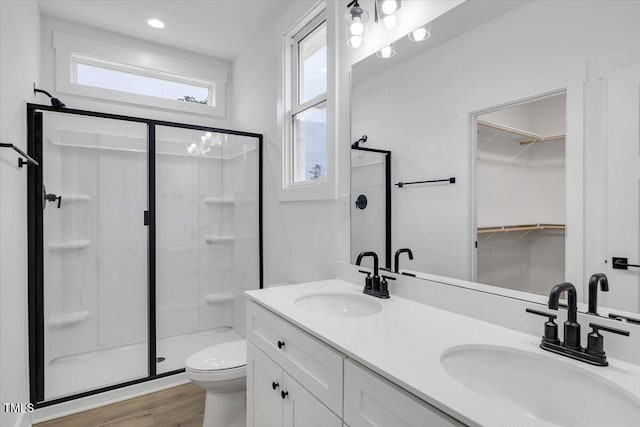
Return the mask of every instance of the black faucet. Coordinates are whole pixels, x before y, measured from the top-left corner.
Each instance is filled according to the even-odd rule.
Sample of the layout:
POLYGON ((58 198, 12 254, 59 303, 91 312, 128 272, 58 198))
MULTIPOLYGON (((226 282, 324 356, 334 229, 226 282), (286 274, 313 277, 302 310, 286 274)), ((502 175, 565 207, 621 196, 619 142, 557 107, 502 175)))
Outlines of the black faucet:
MULTIPOLYGON (((554 286, 550 293, 548 305, 550 309, 557 310, 559 306, 559 300, 562 293, 567 291, 568 309, 567 320, 564 324, 564 342, 560 342, 557 336, 557 326, 554 322, 557 315, 527 308, 528 313, 549 317, 545 325, 545 329, 540 348, 597 366, 608 366, 606 355, 604 351, 604 339, 599 332, 604 331, 628 336, 630 332, 593 323, 588 324, 593 330, 589 333, 587 347, 583 348, 580 343, 580 325, 577 321, 577 293, 573 284, 566 282, 554 286)), ((590 281, 590 296, 592 288, 597 293, 597 284, 607 287, 606 276, 595 274, 590 281)))
POLYGON ((395 268, 394 272, 399 274, 399 258, 402 253, 407 253, 410 260, 413 260, 413 254, 410 248, 402 248, 402 249, 398 249, 395 254, 395 268))
POLYGON ((577 349, 581 348, 580 343, 580 326, 577 320, 577 293, 574 285, 570 283, 566 282, 557 285, 552 288, 549 298, 548 307, 551 309, 557 310, 558 308, 560 295, 565 291, 567 292, 568 312, 568 316, 567 320, 564 324, 564 346, 565 346, 571 349, 577 349))
POLYGON ((379 294, 380 290, 380 282, 378 261, 378 257, 376 253, 372 251, 366 251, 359 254, 356 261, 356 265, 360 266, 363 258, 369 256, 373 258, 374 265, 373 270, 373 278, 370 277, 370 272, 363 271, 359 270, 362 273, 368 274, 365 280, 365 287, 363 292, 370 295, 379 294))
POLYGON ((588 286, 589 291, 588 310, 588 314, 598 315, 597 310, 598 288, 599 286, 602 292, 609 292, 608 280, 606 275, 602 273, 598 273, 591 276, 588 286))
POLYGON ((379 276, 378 257, 376 253, 371 251, 359 253, 356 261, 356 265, 361 265, 362 258, 369 256, 373 257, 374 262, 373 273, 373 277, 371 277, 371 272, 362 270, 358 271, 367 275, 365 279, 365 286, 363 293, 379 298, 385 299, 389 299, 388 284, 387 279, 392 280, 397 280, 393 277, 385 276, 379 276))

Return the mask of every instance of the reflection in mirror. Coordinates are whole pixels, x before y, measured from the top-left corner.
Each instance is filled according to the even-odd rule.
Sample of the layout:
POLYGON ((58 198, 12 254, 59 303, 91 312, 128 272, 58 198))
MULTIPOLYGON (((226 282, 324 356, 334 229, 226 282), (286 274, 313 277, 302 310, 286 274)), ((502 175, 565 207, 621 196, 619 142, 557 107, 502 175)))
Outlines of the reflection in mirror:
MULTIPOLYGON (((424 24, 432 36, 418 43, 405 36, 392 43, 397 55, 387 59, 372 55, 352 66, 351 109, 352 142, 366 132, 373 147, 392 151, 392 183, 456 178, 456 184, 439 183, 391 188, 393 251, 404 246, 413 250, 414 260, 403 260, 402 268, 442 282, 543 303, 551 287, 566 280, 576 286, 580 303, 588 303, 588 279, 595 273, 605 273, 609 280, 609 291, 599 293, 600 315, 618 314, 640 318, 640 269, 632 266, 640 264, 640 55, 636 46, 640 45, 640 1, 550 1, 502 2, 478 0, 464 2, 435 20, 424 24)), ((369 236, 384 233, 379 225, 363 231, 361 223, 358 232, 369 236)), ((359 220, 353 199, 352 221, 359 220)), ((405 28, 407 34, 416 28, 405 28)))
MULTIPOLYGON (((351 159, 351 257, 354 261, 361 252, 374 251, 379 257, 380 265, 390 269, 391 265, 391 201, 390 197, 391 155, 390 151, 367 148, 360 146, 368 140, 366 135, 352 145, 351 159)), ((362 261, 363 266, 372 266, 370 257, 362 261)))
POLYGON ((562 93, 481 114, 475 115, 477 134, 475 146, 477 151, 475 186, 477 236, 477 282, 548 296, 552 286, 565 280, 565 167, 566 95, 562 93))

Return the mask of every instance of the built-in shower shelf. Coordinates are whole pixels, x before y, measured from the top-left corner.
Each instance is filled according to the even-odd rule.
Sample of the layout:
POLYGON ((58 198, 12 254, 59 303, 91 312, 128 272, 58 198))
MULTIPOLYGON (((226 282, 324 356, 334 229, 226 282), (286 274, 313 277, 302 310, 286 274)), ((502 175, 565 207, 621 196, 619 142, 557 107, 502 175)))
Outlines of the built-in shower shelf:
POLYGON ((207 204, 215 205, 222 204, 230 205, 234 203, 236 201, 232 198, 228 197, 223 197, 207 196, 209 197, 204 197, 204 202, 207 204))
POLYGON ((205 299, 208 304, 217 304, 230 302, 235 299, 234 294, 230 292, 222 292, 218 293, 214 293, 205 295, 205 299))
POLYGON ((78 250, 86 248, 90 246, 90 240, 73 240, 71 241, 60 242, 50 243, 49 246, 49 251, 67 251, 78 250))
POLYGON ((71 203, 87 203, 91 200, 89 195, 81 194, 63 194, 61 195, 62 199, 61 200, 62 204, 71 203))
POLYGON ((51 317, 49 321, 49 325, 50 329, 59 329, 67 327, 76 325, 85 321, 89 316, 89 311, 81 311, 75 312, 65 313, 51 317))
POLYGON ((205 236, 205 242, 210 245, 221 244, 231 243, 235 240, 235 236, 224 236, 208 235, 210 236, 205 236))

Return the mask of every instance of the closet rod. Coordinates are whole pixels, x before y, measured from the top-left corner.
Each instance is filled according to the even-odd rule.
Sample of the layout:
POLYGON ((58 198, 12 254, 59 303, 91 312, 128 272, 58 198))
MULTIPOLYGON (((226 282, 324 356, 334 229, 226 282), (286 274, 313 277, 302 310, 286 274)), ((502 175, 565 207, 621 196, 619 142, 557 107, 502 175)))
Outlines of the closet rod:
POLYGON ((518 142, 522 145, 524 145, 541 142, 549 142, 562 140, 566 139, 566 134, 560 134, 545 136, 534 133, 521 130, 504 125, 494 123, 481 120, 477 120, 477 124, 483 126, 498 130, 504 131, 510 133, 524 137, 528 138, 528 139, 518 142))
POLYGON ((11 143, 0 143, 0 148, 10 148, 17 152, 21 156, 18 160, 18 165, 21 169, 25 165, 29 165, 39 166, 39 163, 28 155, 18 147, 11 143))
POLYGON ((477 230, 477 234, 486 234, 505 233, 517 231, 525 231, 548 230, 565 230, 566 226, 562 224, 526 224, 522 225, 507 226, 485 227, 479 227, 477 230))

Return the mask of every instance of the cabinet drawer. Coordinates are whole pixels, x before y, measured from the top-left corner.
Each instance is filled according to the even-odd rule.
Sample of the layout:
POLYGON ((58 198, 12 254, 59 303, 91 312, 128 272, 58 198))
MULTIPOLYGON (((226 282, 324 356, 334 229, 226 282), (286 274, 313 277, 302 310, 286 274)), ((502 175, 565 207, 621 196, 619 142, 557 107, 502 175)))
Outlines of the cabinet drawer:
POLYGON ((352 427, 460 427, 464 425, 435 408, 431 406, 367 369, 350 360, 344 362, 344 421, 352 427))
POLYGON ((342 419, 343 375, 343 362, 344 356, 254 302, 249 302, 247 309, 247 333, 248 339, 286 371, 337 415, 342 419))

